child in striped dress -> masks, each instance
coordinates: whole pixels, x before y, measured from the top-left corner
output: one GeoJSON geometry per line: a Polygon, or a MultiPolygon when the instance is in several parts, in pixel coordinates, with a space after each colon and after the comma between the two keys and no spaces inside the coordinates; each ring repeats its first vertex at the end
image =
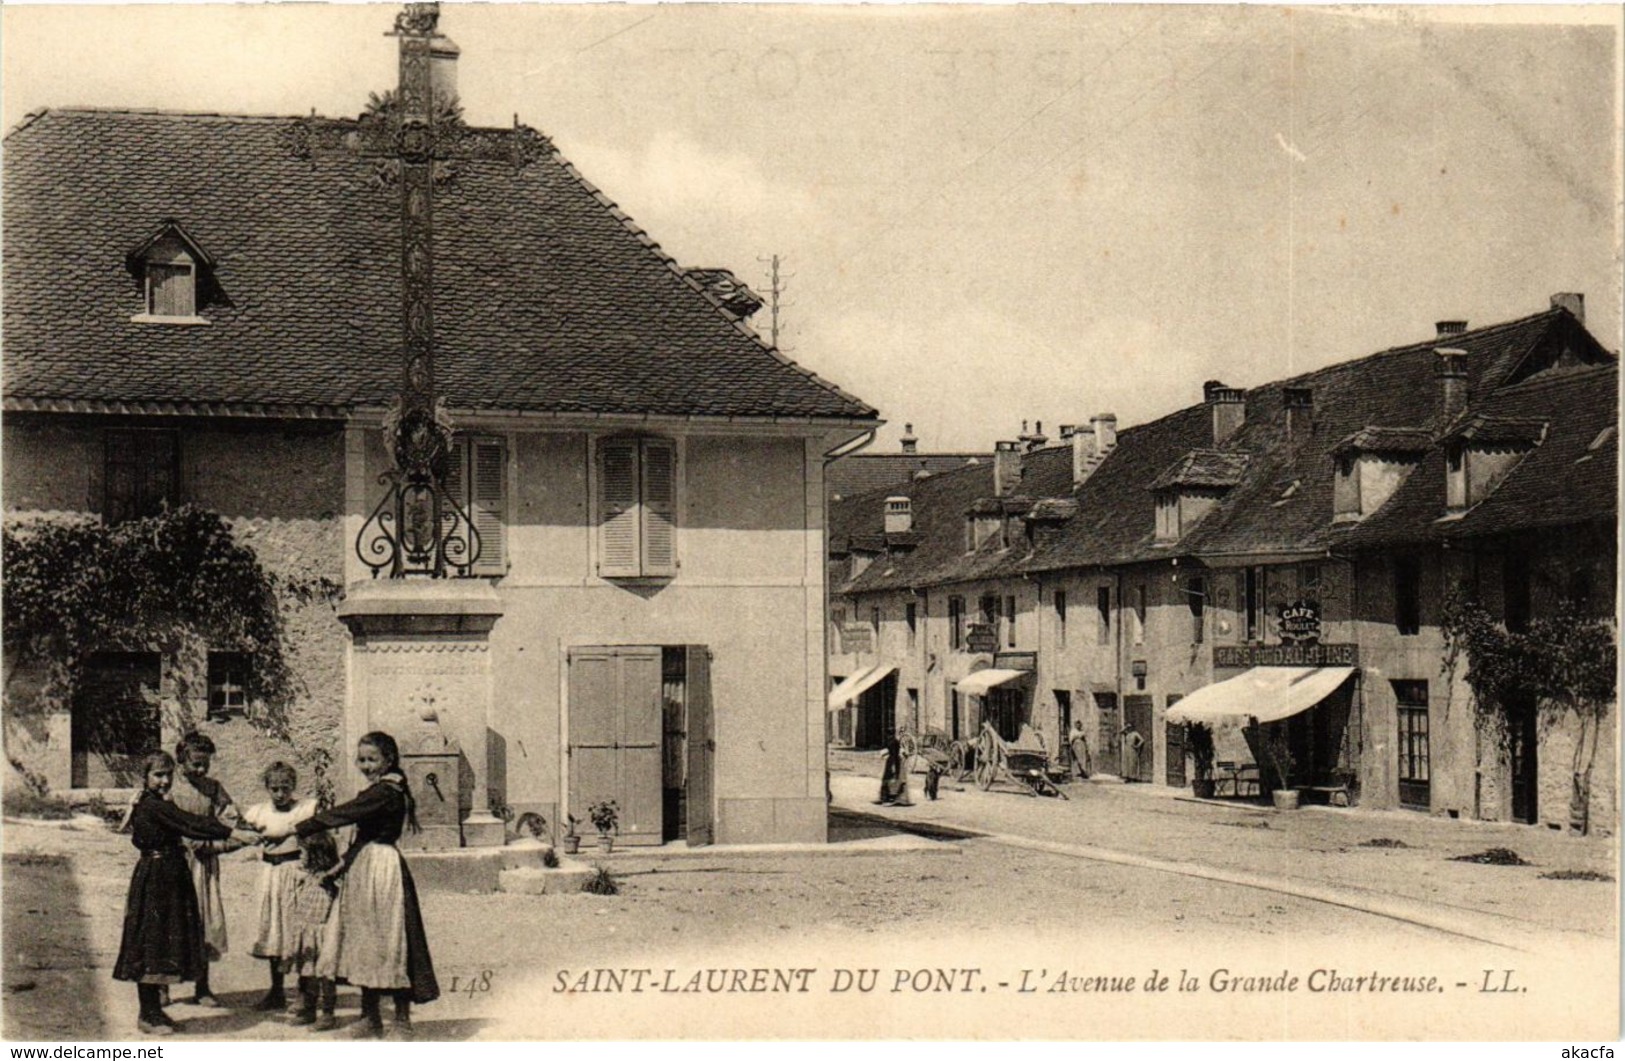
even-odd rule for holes
{"type": "Polygon", "coordinates": [[[287,957],[291,941],[288,920],[289,910],[300,874],[298,839],[291,834],[294,826],[316,813],[318,807],[316,799],[296,799],[297,773],[289,764],[277,760],[265,770],[262,780],[271,799],[246,808],[242,819],[259,832],[283,835],[279,840],[267,839],[261,851],[263,866],[258,886],[257,902],[259,928],[250,953],[269,961],[270,990],[259,1004],[257,1009],[279,1011],[287,1007],[281,958],[287,957]]]}
{"type": "MultiPolygon", "coordinates": [[[[234,838],[222,841],[189,839],[184,844],[202,922],[206,961],[196,980],[195,1004],[207,1007],[221,1006],[210,986],[208,963],[220,960],[227,950],[227,920],[223,905],[220,856],[245,846],[234,838]]],[[[229,827],[237,825],[240,819],[237,808],[221,783],[209,775],[216,746],[208,736],[194,732],[184,736],[177,747],[175,758],[177,773],[169,799],[180,809],[194,815],[216,819],[229,827]]]]}
{"type": "Polygon", "coordinates": [[[313,1025],[314,1031],[327,1031],[335,1026],[335,981],[318,968],[326,925],[338,888],[332,877],[340,863],[336,845],[331,832],[320,832],[295,840],[302,856],[294,874],[285,912],[283,953],[279,962],[280,972],[296,975],[301,1002],[292,1020],[297,1025],[313,1025]]]}

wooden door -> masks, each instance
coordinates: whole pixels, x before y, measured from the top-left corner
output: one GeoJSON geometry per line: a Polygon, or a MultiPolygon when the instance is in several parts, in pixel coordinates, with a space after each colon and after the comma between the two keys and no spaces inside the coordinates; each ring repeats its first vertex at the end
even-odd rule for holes
{"type": "MultiPolygon", "coordinates": [[[[1165,722],[1166,744],[1166,781],[1169,786],[1182,788],[1187,783],[1186,764],[1186,751],[1188,730],[1186,724],[1165,722]]],[[[1169,694],[1166,701],[1166,707],[1171,708],[1182,698],[1180,694],[1169,694]]]]}
{"type": "Polygon", "coordinates": [[[586,809],[594,802],[611,798],[620,807],[617,843],[627,845],[658,845],[662,835],[662,735],[663,715],[660,648],[651,646],[573,648],[570,653],[569,736],[570,812],[582,823],[581,831],[590,838],[592,829],[586,809]]]}
{"type": "Polygon", "coordinates": [[[1098,723],[1095,759],[1096,771],[1117,775],[1121,770],[1121,749],[1120,738],[1121,722],[1116,693],[1095,693],[1094,697],[1097,708],[1098,723]]]}
{"type": "Polygon", "coordinates": [[[160,656],[150,653],[100,653],[90,658],[73,697],[70,729],[71,783],[74,788],[111,788],[138,787],[142,784],[141,769],[145,755],[161,747],[158,699],[162,670],[160,656]]]}
{"type": "Polygon", "coordinates": [[[1131,725],[1141,738],[1142,743],[1136,755],[1125,747],[1123,754],[1125,776],[1137,781],[1150,782],[1153,778],[1153,761],[1152,698],[1148,695],[1129,695],[1123,699],[1125,728],[1131,725]]]}
{"type": "Polygon", "coordinates": [[[686,774],[687,844],[692,847],[710,845],[714,837],[714,789],[713,770],[715,746],[714,716],[709,676],[710,655],[707,646],[686,646],[687,725],[686,730],[687,769],[686,774]]]}

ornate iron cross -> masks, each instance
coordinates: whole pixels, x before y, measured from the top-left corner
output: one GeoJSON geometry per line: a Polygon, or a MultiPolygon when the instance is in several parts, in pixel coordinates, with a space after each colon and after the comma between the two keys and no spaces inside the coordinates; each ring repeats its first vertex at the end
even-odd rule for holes
{"type": "Polygon", "coordinates": [[[384,185],[398,183],[400,196],[402,372],[399,401],[386,420],[395,467],[379,480],[390,489],[369,517],[356,541],[357,554],[375,575],[444,577],[452,571],[468,575],[480,554],[479,534],[459,501],[444,490],[451,448],[451,431],[436,390],[434,311],[434,202],[436,181],[451,177],[455,160],[503,160],[523,169],[548,149],[546,138],[516,123],[512,130],[474,129],[462,122],[455,98],[437,98],[432,67],[439,11],[437,3],[412,3],[398,16],[392,34],[399,40],[399,81],[395,94],[377,98],[359,121],[310,118],[295,126],[291,148],[302,158],[336,150],[378,160],[384,185]]]}

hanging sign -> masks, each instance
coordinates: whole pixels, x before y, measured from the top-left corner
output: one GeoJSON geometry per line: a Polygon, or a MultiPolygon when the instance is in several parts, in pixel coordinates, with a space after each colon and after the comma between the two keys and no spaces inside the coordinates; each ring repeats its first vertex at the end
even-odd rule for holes
{"type": "Polygon", "coordinates": [[[1301,599],[1280,607],[1278,614],[1278,629],[1281,642],[1289,644],[1314,644],[1319,642],[1321,634],[1320,608],[1318,602],[1301,599]]]}

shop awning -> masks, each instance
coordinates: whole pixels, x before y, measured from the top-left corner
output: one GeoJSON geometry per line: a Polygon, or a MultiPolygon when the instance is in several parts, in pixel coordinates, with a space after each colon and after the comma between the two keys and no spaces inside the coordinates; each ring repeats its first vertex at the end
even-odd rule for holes
{"type": "Polygon", "coordinates": [[[991,688],[1030,677],[1033,672],[1024,670],[995,669],[990,668],[975,672],[956,683],[955,690],[963,694],[977,696],[985,696],[991,688]]]}
{"type": "Polygon", "coordinates": [[[846,678],[828,695],[828,710],[838,710],[896,670],[895,666],[874,666],[860,671],[846,678]]]}
{"type": "Polygon", "coordinates": [[[1257,667],[1229,679],[1206,686],[1185,697],[1165,713],[1166,722],[1198,722],[1214,724],[1246,725],[1250,718],[1262,723],[1279,721],[1309,709],[1338,689],[1356,670],[1352,667],[1257,667]]]}

